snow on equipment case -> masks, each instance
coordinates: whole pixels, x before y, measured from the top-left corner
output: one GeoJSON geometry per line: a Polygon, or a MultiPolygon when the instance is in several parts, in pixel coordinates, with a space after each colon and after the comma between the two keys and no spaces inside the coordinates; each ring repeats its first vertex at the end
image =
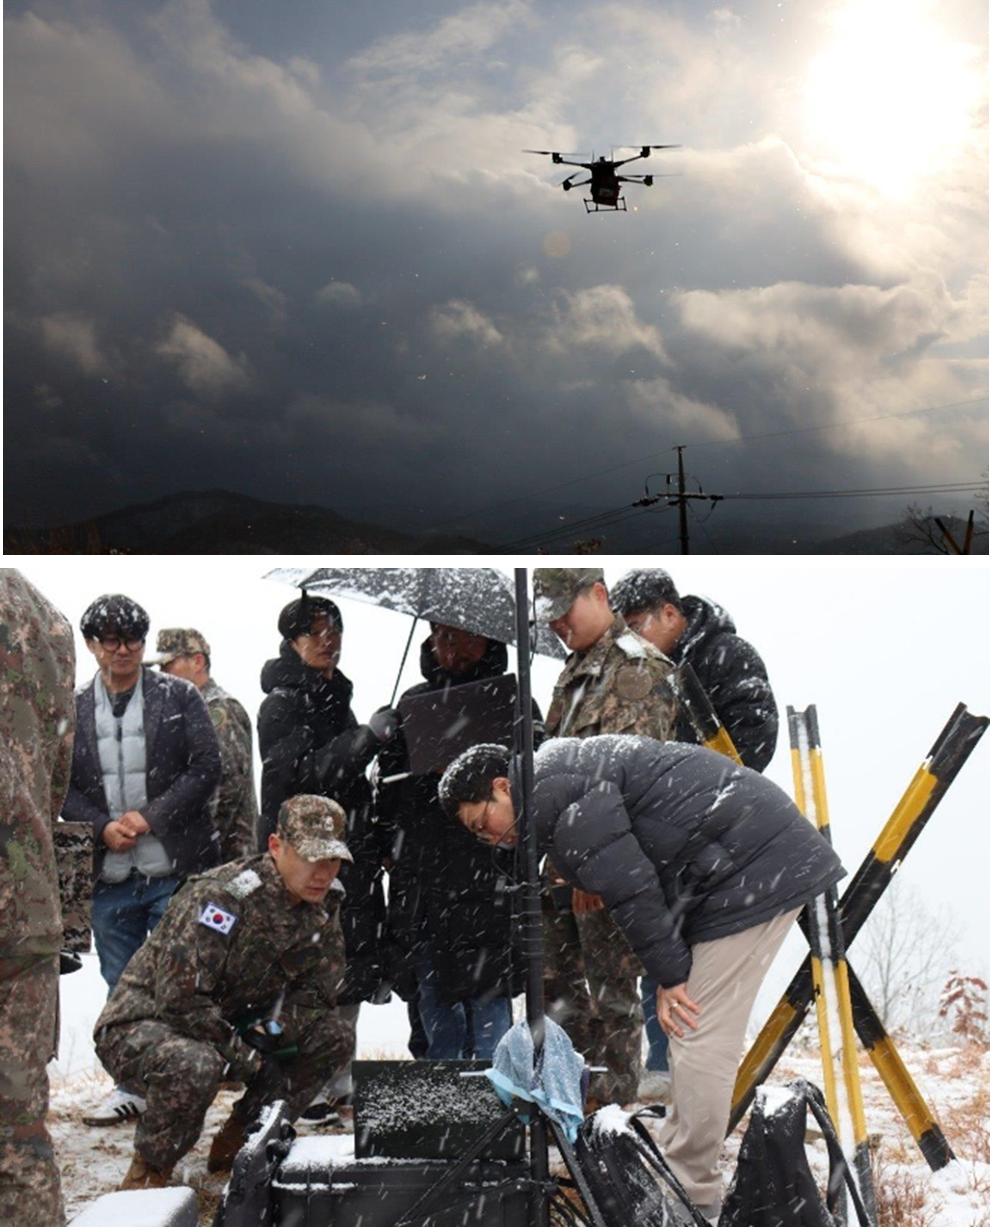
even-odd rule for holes
{"type": "Polygon", "coordinates": [[[663,1115],[650,1107],[630,1116],[614,1105],[599,1110],[585,1119],[580,1129],[575,1149],[577,1160],[607,1227],[676,1227],[684,1222],[683,1214],[700,1227],[707,1227],[707,1222],[696,1209],[670,1169],[654,1139],[643,1123],[642,1117],[663,1115]]]}
{"type": "MultiPolygon", "coordinates": [[[[463,1157],[503,1116],[505,1110],[488,1079],[481,1075],[491,1063],[477,1060],[405,1060],[353,1061],[354,1095],[355,1158],[447,1159],[463,1157]]],[[[484,1147],[478,1159],[519,1159],[525,1154],[525,1129],[517,1119],[484,1147]]]]}
{"type": "Polygon", "coordinates": [[[272,1185],[275,1174],[291,1148],[296,1133],[287,1119],[285,1102],[279,1100],[263,1109],[257,1124],[249,1130],[245,1144],[235,1157],[230,1179],[219,1204],[213,1227],[270,1227],[275,1221],[272,1216],[272,1185]]]}
{"type": "Polygon", "coordinates": [[[431,1192],[456,1164],[454,1160],[367,1159],[335,1164],[326,1154],[330,1139],[323,1137],[298,1138],[275,1176],[272,1187],[274,1216],[270,1221],[282,1227],[396,1227],[406,1221],[409,1227],[515,1227],[528,1222],[530,1176],[526,1164],[493,1160],[475,1160],[435,1198],[431,1192]]]}

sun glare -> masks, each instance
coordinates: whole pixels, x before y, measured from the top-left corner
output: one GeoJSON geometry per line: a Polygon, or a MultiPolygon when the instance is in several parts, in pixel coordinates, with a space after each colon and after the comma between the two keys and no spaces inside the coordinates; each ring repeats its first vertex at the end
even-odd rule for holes
{"type": "Polygon", "coordinates": [[[954,148],[966,139],[978,72],[975,47],[951,41],[939,26],[936,7],[925,0],[854,0],[829,14],[832,35],[824,50],[810,63],[805,83],[806,119],[815,150],[850,174],[892,194],[907,192],[921,176],[939,170],[954,148]]]}

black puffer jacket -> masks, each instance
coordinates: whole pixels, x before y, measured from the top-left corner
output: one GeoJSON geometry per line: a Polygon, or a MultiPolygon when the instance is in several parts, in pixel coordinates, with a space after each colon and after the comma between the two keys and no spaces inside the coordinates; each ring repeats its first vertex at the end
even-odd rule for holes
{"type": "Polygon", "coordinates": [[[738,933],[802,905],[845,875],[833,849],[776,784],[714,752],[701,747],[626,735],[552,740],[536,754],[534,804],[538,846],[569,881],[602,898],[649,973],[667,988],[685,982],[691,967],[691,945],[738,933]]]}
{"type": "Polygon", "coordinates": [[[279,658],[265,662],[260,681],[267,696],[259,709],[258,730],[262,763],[260,849],[267,847],[267,838],[275,829],[280,804],[287,798],[302,793],[325,795],[339,802],[347,813],[347,843],[355,862],[342,864],[339,879],[347,893],[340,913],[347,955],[347,974],[340,1000],[345,1004],[371,999],[387,989],[382,851],[373,814],[371,788],[364,772],[381,745],[366,725],[359,725],[350,707],[353,685],[338,668],[330,679],[305,664],[288,641],[282,641],[279,658]]]}
{"type": "MultiPolygon", "coordinates": [[[[728,613],[715,603],[697,596],[686,596],[680,601],[688,625],[668,656],[677,664],[689,662],[747,767],[763,772],[773,757],[778,735],[778,710],[762,659],[752,645],[736,635],[734,622],[728,613]]],[[[683,712],[678,719],[677,740],[696,743],[697,737],[683,712]]]]}
{"type": "MultiPolygon", "coordinates": [[[[444,814],[437,798],[438,776],[409,776],[408,752],[401,732],[379,756],[378,768],[381,780],[405,773],[405,778],[379,785],[378,812],[392,833],[394,866],[389,877],[389,929],[398,957],[395,973],[395,990],[408,999],[415,992],[415,981],[408,956],[417,941],[427,940],[433,943],[439,1001],[445,1005],[484,995],[513,995],[517,969],[512,947],[510,915],[496,884],[506,868],[511,869],[511,854],[493,852],[444,814]]],[[[507,669],[507,647],[493,640],[481,662],[455,675],[439,668],[427,639],[421,649],[421,670],[427,681],[406,691],[404,697],[501,676],[507,669]]]]}

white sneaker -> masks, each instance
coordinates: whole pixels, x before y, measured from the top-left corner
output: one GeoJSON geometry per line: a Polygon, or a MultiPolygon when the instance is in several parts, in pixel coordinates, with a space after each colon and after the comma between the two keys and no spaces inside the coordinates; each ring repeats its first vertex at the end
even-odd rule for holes
{"type": "Polygon", "coordinates": [[[135,1119],[146,1111],[146,1099],[121,1087],[116,1087],[100,1106],[83,1117],[83,1123],[90,1126],[109,1126],[135,1119]]]}
{"type": "Polygon", "coordinates": [[[640,1102],[670,1102],[671,1082],[670,1072],[646,1070],[642,1075],[637,1092],[637,1097],[640,1102]]]}

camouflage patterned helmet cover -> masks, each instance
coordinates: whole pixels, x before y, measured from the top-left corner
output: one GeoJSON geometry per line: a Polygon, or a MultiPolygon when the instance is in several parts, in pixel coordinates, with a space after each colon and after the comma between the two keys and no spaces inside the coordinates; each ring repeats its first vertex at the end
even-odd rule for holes
{"type": "Polygon", "coordinates": [[[535,613],[537,621],[550,622],[564,616],[569,610],[580,593],[596,582],[604,582],[604,572],[602,568],[536,568],[534,572],[535,613]]]}
{"type": "Polygon", "coordinates": [[[156,647],[158,660],[146,663],[168,664],[179,657],[194,655],[200,653],[207,657],[210,657],[210,646],[201,633],[192,628],[169,628],[158,631],[156,647]]]}
{"type": "Polygon", "coordinates": [[[323,796],[302,794],[290,798],[283,803],[278,814],[277,834],[305,860],[340,859],[353,863],[353,858],[343,838],[346,827],[346,813],[338,803],[323,796]]]}

